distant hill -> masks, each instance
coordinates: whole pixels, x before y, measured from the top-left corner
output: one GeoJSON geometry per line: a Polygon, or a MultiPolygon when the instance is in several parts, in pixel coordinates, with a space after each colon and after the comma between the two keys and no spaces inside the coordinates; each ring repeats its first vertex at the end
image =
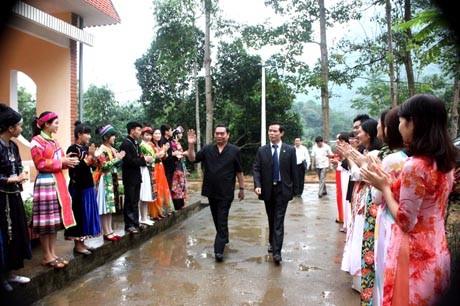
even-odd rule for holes
{"type": "MultiPolygon", "coordinates": [[[[351,101],[355,94],[355,89],[361,86],[365,86],[365,80],[359,80],[355,82],[353,88],[349,89],[345,86],[341,86],[335,85],[331,86],[329,90],[333,94],[329,101],[330,105],[330,109],[336,112],[340,112],[347,113],[348,116],[354,116],[363,112],[367,112],[367,110],[358,110],[351,107],[351,101]]],[[[300,102],[313,101],[316,105],[321,105],[320,91],[316,89],[311,89],[308,94],[300,94],[296,95],[295,102],[300,102]]]]}

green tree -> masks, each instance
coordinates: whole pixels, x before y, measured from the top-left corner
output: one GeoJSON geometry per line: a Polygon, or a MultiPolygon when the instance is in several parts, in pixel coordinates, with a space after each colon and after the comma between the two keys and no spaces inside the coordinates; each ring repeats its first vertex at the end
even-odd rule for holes
{"type": "MultiPolygon", "coordinates": [[[[352,100],[352,108],[359,109],[368,109],[371,116],[377,117],[383,110],[391,108],[392,104],[388,81],[375,76],[370,79],[365,86],[359,87],[357,89],[357,95],[352,100]]],[[[421,92],[435,95],[446,101],[450,101],[452,96],[452,86],[448,84],[448,78],[435,74],[422,77],[420,82],[415,83],[415,88],[416,92],[421,92]]],[[[408,99],[411,95],[408,85],[400,87],[399,95],[402,100],[408,99]]]]}
{"type": "Polygon", "coordinates": [[[155,8],[154,13],[158,28],[155,37],[146,53],[135,62],[138,82],[142,90],[141,100],[147,112],[155,115],[165,123],[170,121],[170,116],[174,116],[177,111],[184,108],[189,94],[193,90],[194,70],[203,63],[204,51],[204,34],[195,25],[195,10],[197,6],[193,0],[164,0],[154,2],[155,8]]]}
{"type": "Polygon", "coordinates": [[[25,87],[21,86],[18,89],[18,110],[20,110],[21,115],[23,118],[23,129],[22,133],[23,137],[29,140],[32,138],[32,129],[31,125],[36,116],[36,100],[34,100],[31,93],[27,92],[25,87]]]}
{"type": "Polygon", "coordinates": [[[84,103],[83,108],[83,121],[92,127],[93,137],[92,141],[98,145],[102,142],[101,138],[95,132],[97,128],[110,124],[115,127],[117,134],[117,140],[124,134],[125,129],[123,123],[127,119],[126,114],[137,114],[133,112],[122,112],[119,104],[115,99],[113,91],[109,89],[107,85],[101,87],[91,84],[83,96],[84,103]]]}
{"type": "MultiPolygon", "coordinates": [[[[216,70],[213,74],[215,78],[215,105],[214,122],[227,124],[231,132],[231,142],[241,148],[245,172],[250,174],[257,149],[260,145],[261,134],[260,136],[261,125],[260,121],[261,107],[261,57],[249,54],[240,40],[232,42],[221,42],[218,48],[216,70]]],[[[293,143],[295,137],[301,133],[300,119],[298,114],[291,111],[292,105],[295,97],[292,90],[276,73],[268,72],[266,78],[266,104],[267,124],[273,121],[280,121],[287,128],[283,142],[293,143]]]]}
{"type": "Polygon", "coordinates": [[[336,70],[334,62],[329,62],[328,49],[326,38],[327,29],[334,24],[343,23],[360,16],[356,8],[361,1],[345,2],[338,2],[327,9],[324,5],[324,1],[306,0],[266,0],[265,4],[273,8],[276,13],[284,17],[286,21],[279,26],[275,27],[260,25],[244,27],[243,36],[248,45],[256,48],[266,45],[276,45],[282,48],[281,52],[275,59],[275,69],[282,69],[285,73],[284,77],[295,88],[296,92],[304,92],[310,87],[319,88],[321,92],[323,125],[323,136],[327,142],[329,138],[329,80],[338,84],[346,83],[350,78],[349,74],[336,70]],[[313,43],[320,47],[321,57],[316,66],[312,70],[302,58],[307,43],[313,43]],[[318,23],[320,27],[320,40],[316,41],[313,35],[313,26],[318,23]]]}

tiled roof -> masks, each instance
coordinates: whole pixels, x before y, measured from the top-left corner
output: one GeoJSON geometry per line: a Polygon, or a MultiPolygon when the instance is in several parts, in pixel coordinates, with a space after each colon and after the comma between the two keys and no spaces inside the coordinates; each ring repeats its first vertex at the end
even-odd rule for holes
{"type": "Polygon", "coordinates": [[[111,0],[84,0],[85,2],[101,11],[114,19],[118,22],[121,20],[112,3],[111,0]]]}

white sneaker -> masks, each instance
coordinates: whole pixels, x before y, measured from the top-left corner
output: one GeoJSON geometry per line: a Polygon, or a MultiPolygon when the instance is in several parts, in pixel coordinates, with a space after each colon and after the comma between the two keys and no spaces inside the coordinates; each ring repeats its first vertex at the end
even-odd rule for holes
{"type": "Polygon", "coordinates": [[[150,226],[154,225],[154,221],[148,220],[143,220],[145,221],[140,221],[141,224],[146,224],[144,225],[150,226]]]}
{"type": "Polygon", "coordinates": [[[29,283],[30,282],[30,278],[22,276],[12,275],[9,277],[8,278],[8,282],[23,284],[29,283]]]}

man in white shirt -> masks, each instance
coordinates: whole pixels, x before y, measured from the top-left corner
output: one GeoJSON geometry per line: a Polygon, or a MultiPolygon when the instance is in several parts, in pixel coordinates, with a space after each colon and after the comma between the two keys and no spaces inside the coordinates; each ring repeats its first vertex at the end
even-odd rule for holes
{"type": "Polygon", "coordinates": [[[297,163],[298,183],[298,190],[294,190],[294,196],[299,197],[301,197],[302,194],[304,189],[305,171],[310,168],[310,156],[308,150],[305,146],[301,144],[301,139],[299,138],[295,138],[296,159],[297,163]]]}
{"type": "Polygon", "coordinates": [[[326,184],[325,180],[326,178],[326,173],[329,166],[329,158],[333,157],[333,154],[329,145],[323,142],[323,138],[319,135],[315,140],[316,144],[312,147],[312,164],[318,175],[319,183],[318,197],[320,198],[324,195],[327,195],[326,184]]]}

